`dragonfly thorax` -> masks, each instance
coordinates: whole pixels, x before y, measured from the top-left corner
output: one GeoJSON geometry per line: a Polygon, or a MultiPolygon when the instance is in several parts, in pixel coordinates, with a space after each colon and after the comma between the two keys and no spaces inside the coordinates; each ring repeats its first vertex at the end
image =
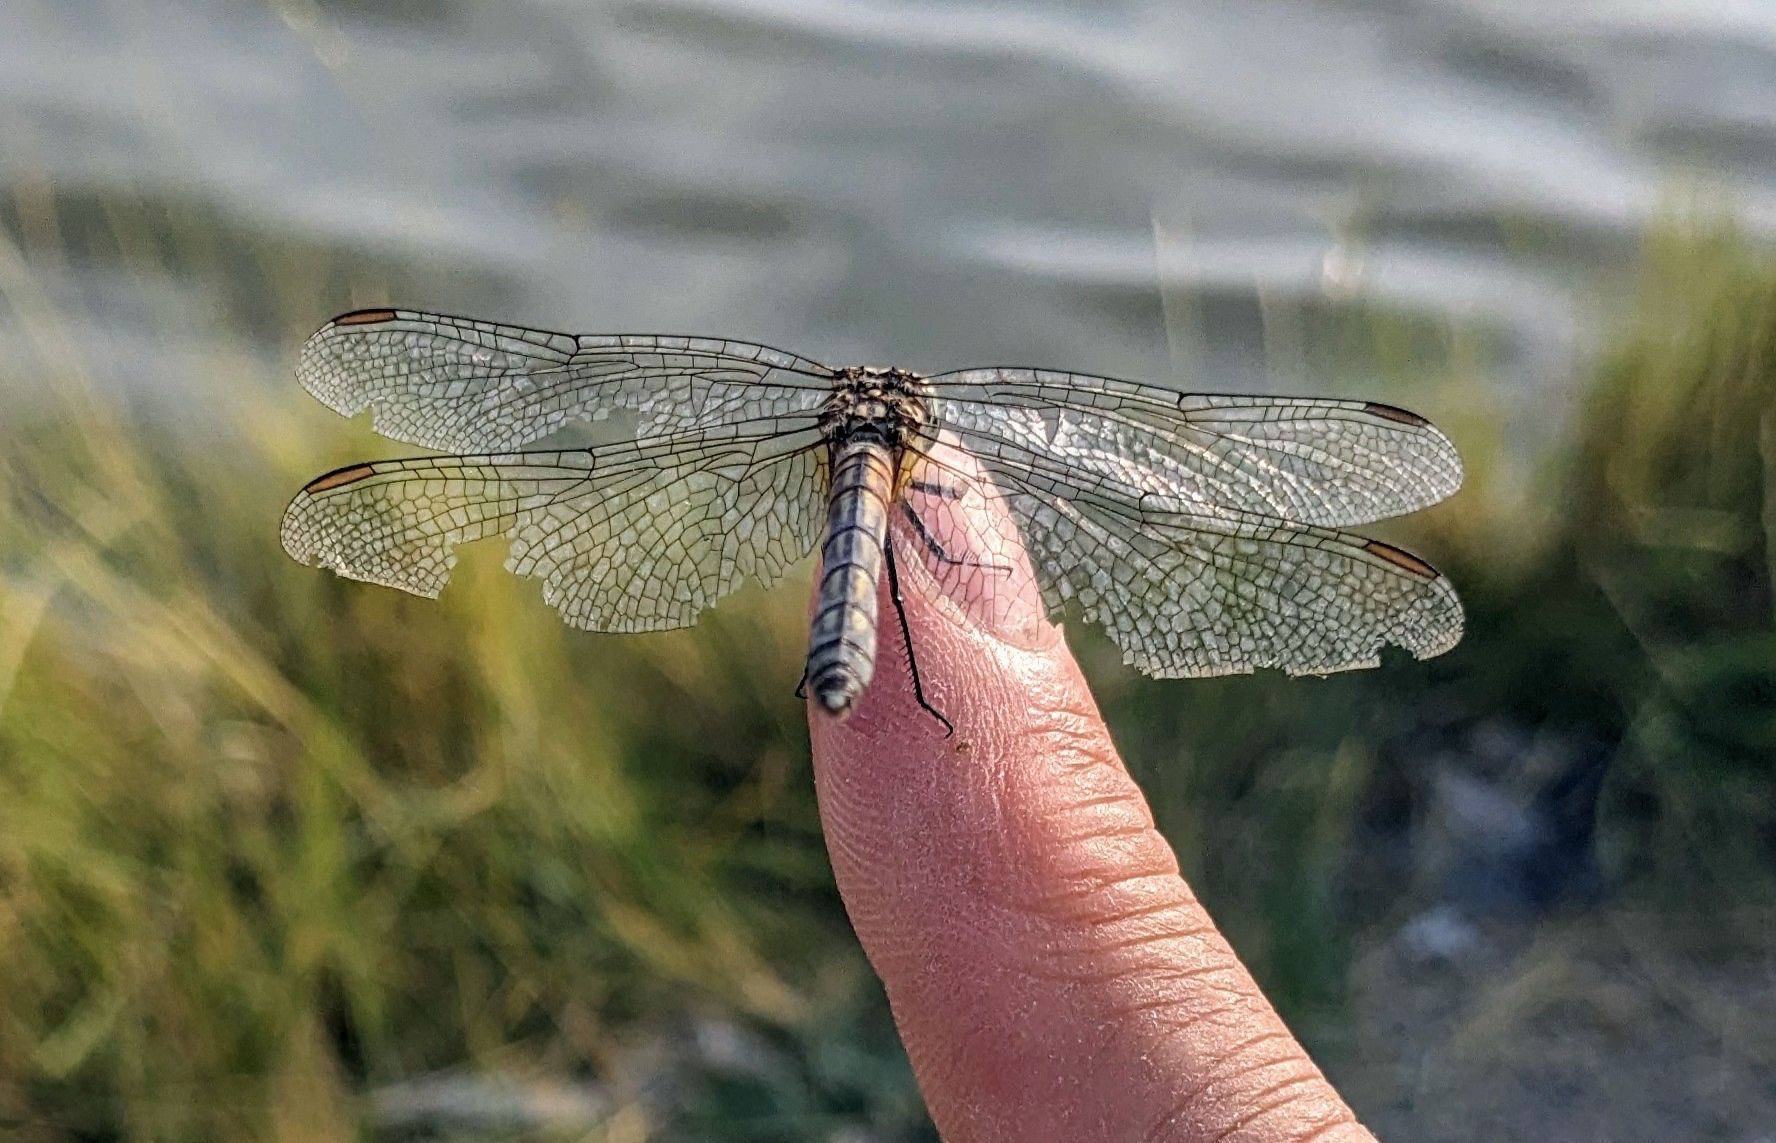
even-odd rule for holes
{"type": "Polygon", "coordinates": [[[931,418],[926,401],[927,390],[924,377],[904,369],[854,365],[838,371],[831,395],[820,413],[820,427],[830,446],[836,448],[851,440],[871,439],[897,451],[924,434],[931,418]]]}

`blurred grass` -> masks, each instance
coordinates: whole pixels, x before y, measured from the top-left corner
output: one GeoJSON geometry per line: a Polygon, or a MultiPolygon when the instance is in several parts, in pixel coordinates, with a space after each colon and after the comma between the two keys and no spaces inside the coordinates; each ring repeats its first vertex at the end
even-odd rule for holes
{"type": "Polygon", "coordinates": [[[1598,720],[1624,744],[1614,789],[1613,859],[1624,874],[1659,871],[1681,896],[1705,885],[1708,896],[1769,888],[1746,874],[1769,868],[1776,848],[1776,261],[1728,227],[1689,227],[1653,235],[1640,281],[1636,322],[1604,361],[1570,465],[1568,528],[1552,576],[1567,568],[1595,590],[1588,613],[1575,607],[1566,624],[1577,659],[1568,671],[1579,683],[1561,715],[1598,720]]]}
{"type": "MultiPolygon", "coordinates": [[[[1673,221],[1648,234],[1627,314],[1597,360],[1572,441],[1550,474],[1547,524],[1527,533],[1535,557],[1501,578],[1480,548],[1462,550],[1458,572],[1475,620],[1469,642],[1490,652],[1470,657],[1460,685],[1470,710],[1505,713],[1522,726],[1608,744],[1612,760],[1597,826],[1601,856],[1615,880],[1663,887],[1675,901],[1769,901],[1776,846],[1776,275],[1776,257],[1725,221],[1673,221]]],[[[1500,529],[1497,542],[1521,546],[1526,534],[1500,529]]],[[[1430,675],[1434,685],[1448,685],[1441,667],[1430,675]]]]}
{"type": "MultiPolygon", "coordinates": [[[[276,545],[276,522],[288,493],[316,471],[390,449],[246,362],[229,362],[205,415],[175,424],[82,385],[79,354],[17,248],[0,249],[0,297],[35,337],[56,378],[5,377],[12,412],[0,427],[0,1124],[26,1138],[333,1138],[361,1130],[385,1085],[449,1071],[596,1083],[612,1109],[603,1138],[644,1138],[658,1129],[659,1076],[674,1075],[672,1137],[820,1137],[847,1125],[912,1139],[927,1130],[874,983],[845,930],[818,835],[795,682],[803,639],[803,590],[750,591],[689,632],[634,638],[573,634],[488,550],[470,550],[441,602],[417,601],[293,565],[276,545]],[[746,1031],[728,1056],[697,1045],[730,1024],[746,1031]]],[[[1776,803],[1776,262],[1727,228],[1671,226],[1650,237],[1632,313],[1601,361],[1574,440],[1532,503],[1499,491],[1512,451],[1484,381],[1485,346],[1378,312],[1311,349],[1350,364],[1338,388],[1436,411],[1469,461],[1470,490],[1410,525],[1411,541],[1453,575],[1472,615],[1469,638],[1447,658],[1315,682],[1265,678],[1153,684],[1123,672],[1098,637],[1074,632],[1109,718],[1194,883],[1287,1013],[1333,1051],[1356,919],[1394,910],[1408,886],[1350,881],[1378,802],[1417,781],[1418,749],[1487,720],[1605,743],[1613,758],[1598,836],[1613,876],[1684,910],[1768,897],[1776,803]]],[[[327,282],[301,255],[270,247],[251,255],[286,295],[327,282]]],[[[121,253],[150,264],[169,258],[127,211],[110,217],[121,253]]]]}

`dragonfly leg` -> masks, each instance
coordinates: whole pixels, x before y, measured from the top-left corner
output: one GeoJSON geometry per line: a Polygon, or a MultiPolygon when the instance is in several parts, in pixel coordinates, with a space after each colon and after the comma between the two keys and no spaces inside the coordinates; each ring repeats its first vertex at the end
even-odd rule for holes
{"type": "Polygon", "coordinates": [[[921,542],[936,559],[948,565],[986,568],[997,571],[1007,572],[1011,570],[1009,566],[961,559],[950,555],[947,551],[932,534],[922,519],[907,501],[901,500],[899,506],[921,542]]]}
{"type": "Polygon", "coordinates": [[[953,737],[955,730],[954,725],[926,699],[917,663],[909,625],[906,616],[896,566],[893,544],[891,540],[884,544],[885,561],[891,598],[903,632],[907,654],[907,660],[916,699],[921,708],[938,720],[945,728],[945,738],[953,737]]]}
{"type": "Polygon", "coordinates": [[[806,664],[804,664],[804,669],[801,676],[794,693],[798,700],[806,701],[807,697],[807,689],[809,672],[806,664]]]}
{"type": "Polygon", "coordinates": [[[913,490],[921,493],[938,496],[944,499],[953,501],[963,499],[966,494],[966,490],[933,482],[920,480],[912,480],[909,487],[913,490]]]}

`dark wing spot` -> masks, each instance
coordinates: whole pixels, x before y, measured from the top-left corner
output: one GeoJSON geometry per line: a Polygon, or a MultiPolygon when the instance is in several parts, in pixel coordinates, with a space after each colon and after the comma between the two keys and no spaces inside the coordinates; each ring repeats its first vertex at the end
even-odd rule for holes
{"type": "Polygon", "coordinates": [[[1367,402],[1364,407],[1364,411],[1380,418],[1415,427],[1424,427],[1430,424],[1428,420],[1407,410],[1390,405],[1376,402],[1367,402]]]}
{"type": "Polygon", "coordinates": [[[374,466],[367,464],[358,464],[337,469],[323,475],[308,483],[303,490],[307,494],[315,494],[354,483],[375,474],[374,466]]]}
{"type": "Polygon", "coordinates": [[[349,312],[335,317],[330,324],[337,326],[349,326],[374,324],[394,319],[397,315],[395,310],[385,309],[363,309],[349,312]]]}
{"type": "Polygon", "coordinates": [[[1378,541],[1369,541],[1364,546],[1365,550],[1413,574],[1429,579],[1439,578],[1440,574],[1434,567],[1410,553],[1388,544],[1378,541]]]}

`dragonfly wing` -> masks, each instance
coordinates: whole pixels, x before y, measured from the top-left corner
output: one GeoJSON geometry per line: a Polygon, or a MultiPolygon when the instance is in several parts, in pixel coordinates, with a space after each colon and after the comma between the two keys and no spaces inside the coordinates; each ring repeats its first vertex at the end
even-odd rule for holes
{"type": "Polygon", "coordinates": [[[1097,479],[1127,497],[1154,502],[1161,498],[1177,511],[1203,511],[1232,506],[1314,526],[1343,527],[1407,513],[1443,500],[1461,485],[1461,460],[1448,438],[1423,418],[1395,407],[1370,402],[1249,396],[1181,394],[1153,386],[1087,375],[995,366],[940,375],[929,380],[933,408],[942,424],[1006,439],[1064,462],[1085,478],[1097,479]]]}
{"type": "Polygon", "coordinates": [[[282,521],[282,542],[292,557],[358,579],[435,597],[449,578],[459,543],[503,535],[511,542],[507,568],[542,581],[545,597],[572,626],[599,631],[645,631],[692,625],[703,610],[753,577],[769,585],[814,546],[823,522],[820,439],[811,424],[795,431],[744,426],[665,437],[598,450],[542,451],[375,461],[344,468],[311,481],[292,501],[282,521]]]}
{"type": "Polygon", "coordinates": [[[314,334],[302,348],[297,376],[306,389],[335,411],[351,416],[369,407],[378,433],[412,444],[454,452],[519,449],[572,422],[596,422],[621,411],[637,414],[639,437],[737,421],[813,412],[830,392],[832,369],[765,346],[722,339],[653,335],[571,335],[413,311],[385,309],[358,311],[335,318],[314,334]]]}
{"type": "MultiPolygon", "coordinates": [[[[951,424],[952,437],[972,454],[995,487],[981,492],[1006,500],[1050,609],[1076,602],[1086,617],[1102,626],[1123,651],[1125,660],[1148,674],[1167,677],[1245,673],[1264,666],[1296,674],[1320,674],[1377,665],[1382,647],[1396,644],[1422,659],[1443,653],[1458,642],[1464,624],[1461,605],[1448,581],[1430,565],[1397,548],[1345,532],[1290,522],[1268,513],[1231,508],[1179,510],[1177,496],[1129,494],[1122,479],[1103,476],[1108,459],[1082,466],[1075,451],[1057,454],[951,424]]],[[[1015,562],[990,560],[951,569],[975,592],[1021,591],[1015,562]]]]}

